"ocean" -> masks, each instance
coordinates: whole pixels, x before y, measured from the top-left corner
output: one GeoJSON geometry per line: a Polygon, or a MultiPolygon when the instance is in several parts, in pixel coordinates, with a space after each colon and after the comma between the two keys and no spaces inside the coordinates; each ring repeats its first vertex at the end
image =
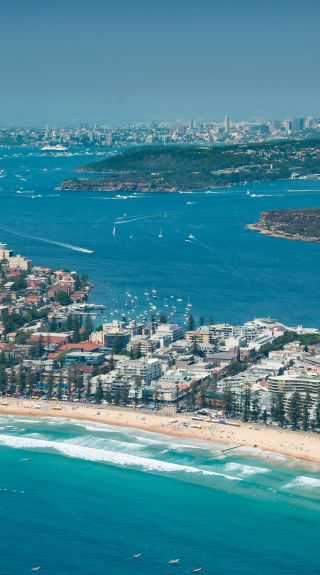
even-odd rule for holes
{"type": "Polygon", "coordinates": [[[170,321],[185,322],[191,310],[197,321],[201,315],[219,322],[241,323],[255,317],[274,317],[290,325],[320,326],[318,281],[320,276],[319,244],[268,237],[245,228],[246,224],[257,222],[261,210],[320,206],[320,182],[296,180],[257,184],[190,193],[165,194],[117,194],[90,192],[63,192],[57,189],[62,179],[73,176],[73,168],[103,157],[97,152],[71,150],[68,154],[41,151],[34,148],[1,148],[0,154],[0,239],[16,251],[28,256],[35,264],[66,268],[89,274],[94,286],[90,300],[107,305],[104,315],[96,321],[116,319],[122,314],[141,320],[152,313],[169,315],[170,321]]]}
{"type": "Polygon", "coordinates": [[[320,476],[312,466],[261,451],[257,458],[242,449],[223,453],[221,446],[129,429],[70,420],[0,416],[0,503],[2,531],[0,541],[0,574],[17,575],[31,572],[32,567],[40,567],[44,575],[94,573],[144,574],[188,573],[201,568],[205,574],[294,575],[319,572],[318,559],[320,476]],[[171,559],[180,559],[179,565],[168,564],[171,559]],[[133,554],[142,554],[141,558],[134,559],[133,554]]]}

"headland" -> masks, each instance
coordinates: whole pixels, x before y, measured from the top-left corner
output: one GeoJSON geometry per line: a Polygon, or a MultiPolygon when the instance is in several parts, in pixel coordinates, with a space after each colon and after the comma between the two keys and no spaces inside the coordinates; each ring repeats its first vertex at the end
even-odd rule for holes
{"type": "Polygon", "coordinates": [[[320,208],[304,208],[302,209],[273,210],[260,213],[260,220],[255,224],[250,224],[246,226],[249,229],[258,231],[263,234],[293,240],[299,240],[311,242],[320,242],[320,208]]]}
{"type": "Polygon", "coordinates": [[[79,167],[76,172],[88,175],[85,177],[77,177],[65,180],[61,184],[61,189],[71,191],[99,191],[141,193],[148,192],[174,192],[223,187],[239,184],[295,178],[318,178],[320,173],[320,146],[318,140],[287,140],[241,145],[218,146],[214,145],[203,146],[187,145],[162,145],[132,148],[108,157],[104,160],[79,167]],[[90,174],[95,176],[90,178],[90,174]]]}

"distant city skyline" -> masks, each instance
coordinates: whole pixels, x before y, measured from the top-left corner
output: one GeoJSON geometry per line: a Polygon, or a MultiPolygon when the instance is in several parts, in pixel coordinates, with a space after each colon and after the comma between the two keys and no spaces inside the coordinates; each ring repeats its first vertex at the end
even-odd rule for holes
{"type": "MultiPolygon", "coordinates": [[[[107,122],[82,120],[54,122],[44,122],[30,123],[26,122],[16,123],[0,123],[0,129],[37,129],[56,129],[70,128],[74,129],[99,127],[108,129],[125,128],[148,126],[153,127],[159,126],[164,126],[173,128],[179,126],[187,126],[191,130],[201,127],[220,126],[227,132],[233,128],[243,125],[267,124],[276,126],[280,124],[287,130],[299,131],[311,127],[311,124],[320,124],[320,115],[301,114],[296,116],[272,117],[235,118],[227,114],[218,119],[210,118],[203,118],[195,116],[188,118],[164,118],[159,120],[154,118],[142,120],[122,122],[107,122]]],[[[317,129],[320,129],[319,125],[317,129]]]]}
{"type": "Polygon", "coordinates": [[[320,90],[318,37],[319,5],[315,0],[268,1],[233,0],[223,3],[217,0],[178,0],[155,3],[145,0],[120,0],[116,3],[110,0],[57,0],[53,3],[36,0],[13,0],[1,8],[0,43],[1,90],[0,95],[0,125],[30,125],[93,122],[116,124],[180,118],[217,121],[227,115],[235,120],[260,118],[264,119],[294,117],[320,115],[318,96],[320,90]]]}

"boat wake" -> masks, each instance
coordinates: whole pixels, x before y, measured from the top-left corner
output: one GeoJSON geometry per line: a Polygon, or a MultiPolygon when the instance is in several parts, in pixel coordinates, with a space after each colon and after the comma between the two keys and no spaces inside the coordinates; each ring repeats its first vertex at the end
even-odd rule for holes
{"type": "Polygon", "coordinates": [[[59,246],[73,251],[90,254],[94,253],[94,251],[89,249],[80,247],[75,245],[48,239],[46,238],[24,234],[7,228],[0,228],[3,232],[7,233],[21,237],[38,241],[50,244],[59,246]]]}
{"type": "Polygon", "coordinates": [[[114,221],[115,226],[116,225],[129,223],[142,220],[149,219],[158,218],[162,216],[162,214],[160,213],[154,213],[156,214],[152,214],[124,217],[126,216],[121,216],[114,221]]]}

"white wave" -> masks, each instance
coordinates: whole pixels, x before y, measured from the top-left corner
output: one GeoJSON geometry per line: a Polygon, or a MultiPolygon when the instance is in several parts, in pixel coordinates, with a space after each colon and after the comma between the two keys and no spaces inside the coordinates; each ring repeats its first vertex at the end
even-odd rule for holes
{"type": "Polygon", "coordinates": [[[94,436],[86,436],[72,439],[72,444],[79,445],[84,446],[82,447],[99,448],[103,449],[110,448],[119,451],[132,451],[142,449],[145,447],[140,443],[121,440],[110,438],[105,438],[94,436]]]}
{"type": "Polygon", "coordinates": [[[320,488],[320,479],[304,476],[298,476],[292,481],[285,485],[285,488],[304,488],[309,489],[320,488]]]}
{"type": "Polygon", "coordinates": [[[20,449],[49,449],[65,455],[69,457],[91,461],[103,462],[123,467],[137,467],[149,471],[156,471],[168,473],[177,472],[207,476],[216,476],[235,481],[241,481],[240,478],[223,473],[219,473],[195,467],[182,465],[144,457],[124,453],[120,453],[108,450],[92,448],[65,442],[52,441],[6,435],[0,435],[0,445],[20,449]]]}
{"type": "MultiPolygon", "coordinates": [[[[83,423],[74,423],[74,425],[85,429],[88,431],[97,432],[114,433],[116,429],[113,427],[108,427],[107,425],[103,426],[95,425],[90,425],[83,423]]],[[[72,422],[74,421],[73,419],[72,422]]]]}
{"type": "Polygon", "coordinates": [[[228,463],[227,463],[225,467],[225,471],[230,472],[240,472],[243,477],[247,477],[260,473],[266,473],[270,471],[268,468],[248,465],[232,462],[228,463]]]}
{"type": "Polygon", "coordinates": [[[40,420],[32,419],[28,417],[22,419],[18,419],[14,418],[14,422],[17,423],[42,423],[42,421],[40,420]]]}

